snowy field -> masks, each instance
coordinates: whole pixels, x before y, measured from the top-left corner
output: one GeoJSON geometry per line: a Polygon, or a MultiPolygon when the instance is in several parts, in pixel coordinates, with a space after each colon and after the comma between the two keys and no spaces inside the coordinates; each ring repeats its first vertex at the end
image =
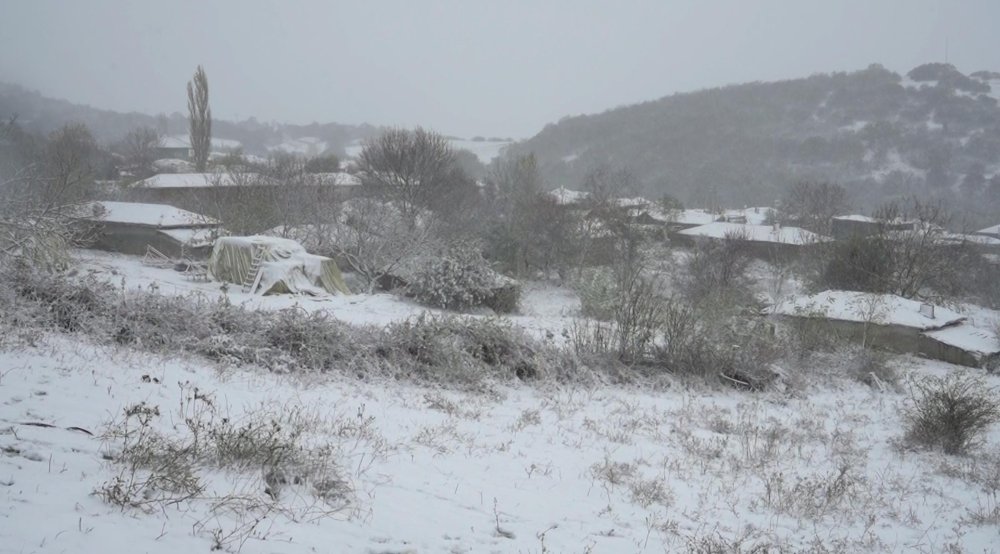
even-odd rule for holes
{"type": "MultiPolygon", "coordinates": [[[[1000,429],[993,428],[984,448],[965,458],[899,447],[908,383],[919,376],[961,372],[980,375],[992,386],[1000,386],[1000,378],[978,371],[907,357],[893,359],[902,387],[881,391],[845,378],[832,360],[807,374],[789,376],[785,389],[756,394],[669,379],[653,387],[558,385],[497,385],[481,392],[457,392],[398,382],[362,382],[340,374],[304,377],[217,365],[189,356],[161,357],[60,335],[4,337],[0,367],[0,552],[204,552],[216,546],[249,553],[342,552],[382,553],[575,552],[1000,552],[1000,429]],[[310,441],[328,445],[347,494],[336,506],[323,503],[292,486],[268,503],[262,470],[212,471],[207,493],[150,510],[113,507],[94,494],[122,472],[106,459],[120,441],[101,438],[110,423],[139,403],[157,410],[152,426],[167,436],[184,434],[185,422],[206,413],[238,423],[269,415],[308,422],[310,441]]],[[[420,313],[424,308],[385,294],[308,299],[250,297],[231,287],[231,301],[264,310],[297,305],[306,310],[325,310],[350,322],[380,325],[420,313]]],[[[94,272],[124,287],[156,287],[164,294],[222,294],[217,283],[189,283],[172,271],[145,267],[132,257],[80,251],[82,273],[94,272]]],[[[536,285],[527,290],[523,313],[511,319],[541,335],[559,335],[579,310],[578,300],[566,289],[536,285]]]]}

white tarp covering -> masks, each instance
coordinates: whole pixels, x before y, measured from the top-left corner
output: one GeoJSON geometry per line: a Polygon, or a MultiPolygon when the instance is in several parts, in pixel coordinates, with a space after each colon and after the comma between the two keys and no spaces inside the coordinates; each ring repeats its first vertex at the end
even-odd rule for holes
{"type": "Polygon", "coordinates": [[[310,254],[297,242],[289,239],[257,235],[238,237],[222,237],[216,240],[208,266],[210,276],[217,280],[242,284],[252,270],[254,250],[259,249],[263,254],[259,272],[259,284],[255,291],[262,294],[275,293],[309,294],[314,295],[350,293],[334,260],[321,256],[310,254]]]}

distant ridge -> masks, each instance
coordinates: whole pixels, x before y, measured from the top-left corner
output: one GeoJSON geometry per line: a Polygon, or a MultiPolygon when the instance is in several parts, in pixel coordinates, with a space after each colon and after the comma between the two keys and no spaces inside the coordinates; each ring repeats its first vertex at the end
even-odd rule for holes
{"type": "Polygon", "coordinates": [[[939,196],[980,211],[1000,206],[1000,72],[979,71],[966,76],[948,64],[925,64],[902,76],[876,64],[857,72],[814,75],[806,78],[768,83],[757,82],[675,95],[594,114],[563,118],[529,139],[509,148],[514,153],[535,152],[550,187],[578,188],[586,172],[599,164],[627,166],[644,182],[647,196],[671,194],[692,205],[757,205],[777,200],[787,185],[799,180],[825,180],[841,183],[853,192],[856,203],[863,206],[889,198],[915,194],[939,196]]]}

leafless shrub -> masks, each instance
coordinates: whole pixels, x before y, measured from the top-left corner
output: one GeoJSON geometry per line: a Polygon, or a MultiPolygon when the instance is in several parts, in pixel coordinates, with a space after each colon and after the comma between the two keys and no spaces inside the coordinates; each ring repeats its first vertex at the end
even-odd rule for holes
{"type": "Polygon", "coordinates": [[[590,469],[590,473],[592,478],[599,481],[610,490],[626,484],[634,479],[638,475],[636,465],[624,462],[618,462],[605,458],[602,462],[593,464],[590,469]]]}
{"type": "Polygon", "coordinates": [[[747,247],[749,236],[744,232],[729,232],[722,241],[707,241],[699,243],[692,252],[680,281],[681,288],[687,296],[695,302],[701,302],[707,299],[718,300],[724,298],[726,303],[744,303],[749,297],[749,286],[751,282],[748,273],[751,260],[747,247]]]}
{"type": "Polygon", "coordinates": [[[578,355],[612,355],[624,364],[640,364],[650,361],[653,345],[658,334],[664,310],[664,300],[659,292],[661,287],[659,281],[645,273],[645,263],[635,258],[630,264],[625,264],[613,270],[585,272],[583,278],[577,281],[577,288],[580,293],[583,313],[601,321],[597,322],[577,323],[573,330],[573,344],[578,355]]]}
{"type": "MultiPolygon", "coordinates": [[[[207,502],[210,516],[194,524],[196,532],[209,531],[218,548],[241,544],[248,538],[259,535],[259,524],[278,513],[294,519],[315,520],[343,512],[353,501],[353,489],[339,463],[344,454],[338,444],[314,444],[305,437],[326,425],[299,406],[262,406],[237,419],[223,413],[212,395],[196,388],[184,387],[184,394],[178,417],[183,423],[172,433],[160,431],[160,408],[143,403],[127,406],[120,417],[108,423],[103,436],[108,453],[106,457],[116,470],[111,479],[97,488],[96,494],[109,503],[120,507],[150,511],[189,501],[207,502]],[[209,522],[225,514],[234,525],[208,529],[209,522]],[[220,479],[220,475],[240,476],[236,480],[220,479]],[[290,489],[295,491],[294,497],[285,495],[290,489]],[[311,497],[315,502],[302,501],[311,497]]],[[[339,434],[330,429],[330,436],[364,439],[364,434],[339,434]]],[[[373,448],[381,448],[377,440],[371,440],[373,448]]]]}
{"type": "Polygon", "coordinates": [[[987,386],[982,380],[972,377],[950,376],[944,378],[928,377],[913,384],[915,390],[911,393],[910,404],[903,414],[906,430],[904,438],[910,444],[927,448],[939,448],[948,454],[964,454],[979,443],[985,431],[1000,418],[1000,404],[995,398],[995,391],[987,386]]]}
{"type": "Polygon", "coordinates": [[[674,501],[673,494],[662,479],[637,479],[632,482],[629,487],[632,501],[644,508],[647,508],[654,504],[666,507],[670,507],[674,501]]]}
{"type": "Polygon", "coordinates": [[[739,536],[731,539],[725,537],[720,533],[691,537],[686,540],[686,551],[690,554],[767,554],[774,551],[782,551],[779,547],[768,540],[762,539],[752,527],[747,526],[739,536]]]}
{"type": "Polygon", "coordinates": [[[665,304],[662,320],[662,335],[656,346],[655,361],[669,372],[707,377],[721,377],[725,382],[751,389],[765,388],[775,377],[769,365],[780,356],[780,349],[773,335],[772,328],[765,322],[735,314],[728,310],[721,310],[711,305],[693,305],[680,298],[675,297],[665,304]]]}
{"type": "Polygon", "coordinates": [[[160,416],[159,407],[147,405],[143,402],[126,407],[122,418],[110,426],[104,438],[115,442],[119,452],[107,456],[118,465],[119,471],[111,480],[101,485],[96,492],[104,501],[122,508],[137,508],[149,511],[155,506],[173,504],[196,497],[202,493],[205,487],[197,473],[196,465],[184,450],[182,445],[162,435],[153,429],[152,421],[160,416]]]}
{"type": "Polygon", "coordinates": [[[819,519],[843,506],[860,502],[867,493],[863,478],[855,474],[851,465],[842,465],[832,473],[788,478],[782,473],[771,474],[764,481],[765,489],[761,502],[769,508],[779,512],[815,520],[819,519]]]}
{"type": "Polygon", "coordinates": [[[891,364],[888,356],[885,352],[868,348],[855,348],[849,351],[847,362],[848,376],[873,388],[888,390],[895,388],[898,378],[895,368],[891,364]]]}
{"type": "Polygon", "coordinates": [[[439,245],[436,219],[425,213],[423,217],[410,216],[391,203],[371,198],[358,198],[345,204],[338,220],[329,226],[329,243],[335,255],[344,260],[364,281],[369,293],[378,287],[393,288],[399,284],[393,279],[403,266],[423,256],[430,256],[439,245]]]}

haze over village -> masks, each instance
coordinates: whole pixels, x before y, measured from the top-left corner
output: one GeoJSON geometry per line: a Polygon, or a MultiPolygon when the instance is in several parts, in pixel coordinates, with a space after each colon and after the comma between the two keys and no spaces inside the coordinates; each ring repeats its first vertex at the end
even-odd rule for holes
{"type": "Polygon", "coordinates": [[[1000,5],[986,0],[805,3],[788,0],[702,4],[675,1],[429,2],[135,2],[45,0],[5,4],[0,16],[0,552],[523,553],[1000,552],[1000,37],[1000,5]]]}

